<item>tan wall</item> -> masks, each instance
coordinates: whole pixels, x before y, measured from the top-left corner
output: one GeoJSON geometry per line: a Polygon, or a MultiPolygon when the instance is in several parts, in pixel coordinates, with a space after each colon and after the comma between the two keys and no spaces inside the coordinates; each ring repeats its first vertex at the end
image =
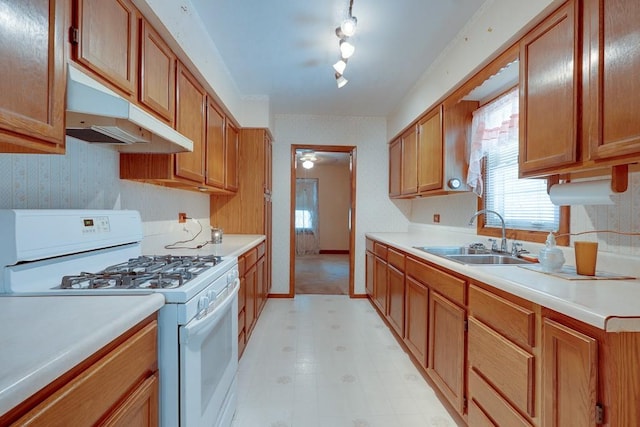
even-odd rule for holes
{"type": "Polygon", "coordinates": [[[318,178],[319,202],[319,228],[320,250],[349,250],[349,234],[348,223],[350,204],[350,173],[348,164],[331,164],[325,165],[318,164],[308,171],[300,167],[297,171],[297,178],[318,178]]]}

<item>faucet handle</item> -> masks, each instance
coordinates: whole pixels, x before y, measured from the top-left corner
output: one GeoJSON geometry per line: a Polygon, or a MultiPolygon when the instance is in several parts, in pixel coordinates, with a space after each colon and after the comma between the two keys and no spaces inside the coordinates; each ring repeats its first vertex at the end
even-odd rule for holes
{"type": "Polygon", "coordinates": [[[488,240],[491,244],[491,250],[494,251],[498,251],[497,240],[493,238],[489,238],[488,240]]]}

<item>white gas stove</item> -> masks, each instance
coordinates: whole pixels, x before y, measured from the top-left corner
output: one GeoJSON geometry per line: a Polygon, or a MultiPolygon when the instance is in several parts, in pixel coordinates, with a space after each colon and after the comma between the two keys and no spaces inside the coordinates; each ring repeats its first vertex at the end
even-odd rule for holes
{"type": "Polygon", "coordinates": [[[4,237],[0,250],[0,293],[13,295],[116,295],[162,293],[167,304],[159,311],[159,354],[161,425],[169,426],[229,425],[235,409],[235,381],[237,366],[237,294],[239,286],[237,258],[208,255],[167,255],[141,254],[142,222],[137,211],[93,210],[0,210],[0,236],[4,237]],[[209,379],[215,379],[217,383],[204,385],[209,379]]]}

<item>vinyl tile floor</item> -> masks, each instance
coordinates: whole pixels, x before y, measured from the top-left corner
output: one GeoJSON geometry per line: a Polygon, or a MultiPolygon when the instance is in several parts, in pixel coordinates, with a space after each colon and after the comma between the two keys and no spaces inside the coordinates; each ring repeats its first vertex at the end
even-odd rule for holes
{"type": "Polygon", "coordinates": [[[433,390],[420,374],[368,300],[339,295],[298,295],[293,299],[269,299],[256,325],[240,362],[238,376],[238,405],[232,427],[394,427],[457,426],[433,390]]]}

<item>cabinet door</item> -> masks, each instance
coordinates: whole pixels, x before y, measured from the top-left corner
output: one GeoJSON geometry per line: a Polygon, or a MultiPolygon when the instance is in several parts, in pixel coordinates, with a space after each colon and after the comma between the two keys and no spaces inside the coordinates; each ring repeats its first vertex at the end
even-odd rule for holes
{"type": "Polygon", "coordinates": [[[366,251],[366,271],[365,286],[367,295],[372,298],[374,294],[374,277],[375,261],[375,257],[372,252],[366,251]]]}
{"type": "Polygon", "coordinates": [[[402,163],[401,168],[402,172],[401,177],[401,195],[407,195],[416,194],[418,190],[418,152],[417,131],[417,127],[413,127],[402,136],[402,163]]]}
{"type": "Polygon", "coordinates": [[[443,144],[442,121],[442,107],[438,107],[434,112],[428,115],[418,123],[418,163],[417,167],[418,179],[418,192],[440,189],[443,187],[443,144]]]}
{"type": "Polygon", "coordinates": [[[130,0],[76,0],[76,10],[78,34],[76,47],[73,51],[74,60],[95,73],[119,89],[126,95],[135,99],[137,80],[137,12],[130,0]]]}
{"type": "Polygon", "coordinates": [[[374,302],[378,307],[382,314],[386,314],[387,310],[387,263],[382,259],[376,256],[375,259],[374,291],[374,302]]]}
{"type": "Polygon", "coordinates": [[[225,179],[225,116],[211,97],[208,97],[207,104],[207,121],[206,144],[206,184],[220,189],[224,189],[225,179]]]}
{"type": "Polygon", "coordinates": [[[429,305],[428,298],[429,292],[428,288],[411,277],[407,275],[406,280],[405,311],[405,334],[404,341],[409,349],[420,363],[422,367],[427,368],[427,346],[428,324],[428,315],[429,305]]]}
{"type": "Polygon", "coordinates": [[[402,158],[402,139],[398,139],[390,143],[389,148],[389,197],[397,197],[401,195],[402,158]]]}
{"type": "Polygon", "coordinates": [[[263,256],[257,261],[256,274],[256,279],[257,305],[256,309],[257,313],[257,318],[262,310],[266,301],[267,293],[265,277],[265,269],[266,267],[265,256],[263,256]]]}
{"type": "Polygon", "coordinates": [[[462,414],[464,410],[464,381],[465,359],[465,310],[459,307],[440,295],[436,292],[431,292],[429,311],[429,356],[427,372],[458,413],[462,414]]]}
{"type": "Polygon", "coordinates": [[[270,138],[266,132],[265,133],[264,137],[265,155],[264,159],[265,163],[264,170],[265,171],[264,184],[264,189],[266,194],[271,194],[272,190],[272,142],[270,138]]]}
{"type": "Polygon", "coordinates": [[[584,4],[585,34],[585,48],[584,53],[588,75],[584,77],[584,125],[586,129],[585,139],[589,142],[589,158],[594,159],[605,159],[640,153],[640,123],[637,112],[640,101],[640,37],[638,26],[640,19],[640,3],[636,0],[619,0],[615,1],[595,0],[586,0],[584,4]]]}
{"type": "Polygon", "coordinates": [[[158,400],[158,379],[157,374],[154,374],[137,387],[131,394],[108,418],[101,426],[108,427],[147,427],[158,426],[158,413],[159,409],[158,400]]]}
{"type": "Polygon", "coordinates": [[[402,338],[404,337],[404,314],[405,292],[405,277],[404,272],[397,269],[389,264],[388,269],[388,310],[387,317],[391,325],[398,335],[402,338]]]}
{"type": "Polygon", "coordinates": [[[520,46],[520,58],[519,167],[521,176],[532,175],[536,172],[568,165],[577,162],[578,85],[580,81],[578,34],[576,29],[577,15],[577,7],[574,0],[570,0],[563,6],[522,39],[520,46]]]}
{"type": "Polygon", "coordinates": [[[234,192],[238,190],[238,161],[239,139],[239,130],[227,120],[226,133],[225,158],[225,189],[234,192]]]}
{"type": "Polygon", "coordinates": [[[140,84],[139,101],[172,127],[175,120],[175,96],[176,92],[175,85],[176,57],[170,48],[145,20],[140,19],[140,55],[139,80],[140,84]]]}
{"type": "Polygon", "coordinates": [[[65,148],[64,131],[65,87],[64,36],[66,32],[64,23],[66,1],[60,0],[50,0],[35,2],[15,1],[4,3],[1,15],[10,18],[10,24],[0,25],[0,76],[0,152],[37,152],[64,153],[65,148]]]}
{"type": "Polygon", "coordinates": [[[204,183],[205,179],[205,127],[206,93],[195,77],[179,62],[177,69],[177,101],[176,130],[193,141],[193,152],[175,154],[175,175],[199,183],[204,183]]]}
{"type": "Polygon", "coordinates": [[[544,427],[559,426],[596,426],[597,360],[597,340],[563,325],[545,318],[543,322],[542,337],[543,342],[542,359],[542,393],[543,399],[542,419],[544,427]]]}
{"type": "Polygon", "coordinates": [[[257,269],[255,264],[247,270],[245,277],[246,292],[245,309],[245,320],[246,338],[248,339],[253,329],[256,320],[257,298],[257,269]]]}

